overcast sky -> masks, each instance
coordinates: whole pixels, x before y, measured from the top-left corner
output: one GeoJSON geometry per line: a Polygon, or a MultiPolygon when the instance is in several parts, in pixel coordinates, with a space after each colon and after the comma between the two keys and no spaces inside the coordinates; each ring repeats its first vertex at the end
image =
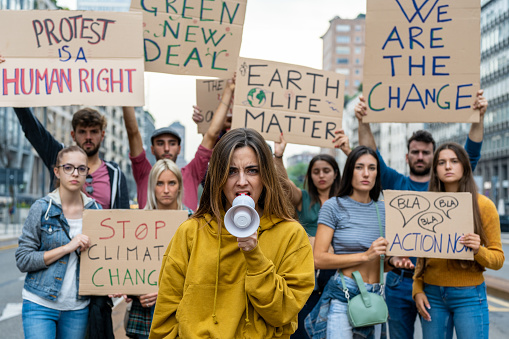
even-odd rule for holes
{"type": "MultiPolygon", "coordinates": [[[[360,13],[366,13],[366,0],[248,0],[240,56],[250,58],[270,60],[322,69],[322,41],[320,37],[325,34],[329,26],[329,21],[336,16],[343,18],[354,18],[360,13]]],[[[166,126],[177,120],[186,126],[186,161],[192,159],[197,148],[201,142],[202,136],[196,132],[196,126],[192,120],[192,106],[196,101],[195,82],[197,77],[192,76],[174,75],[145,72],[146,109],[156,118],[156,127],[166,126]]],[[[289,145],[286,152],[286,156],[298,153],[307,150],[318,152],[318,148],[307,146],[289,145]]],[[[75,7],[75,0],[63,0],[58,3],[71,9],[75,7]]]]}

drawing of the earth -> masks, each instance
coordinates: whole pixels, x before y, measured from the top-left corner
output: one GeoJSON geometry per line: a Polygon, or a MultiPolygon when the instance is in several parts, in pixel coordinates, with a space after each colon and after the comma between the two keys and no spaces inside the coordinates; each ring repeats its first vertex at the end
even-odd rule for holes
{"type": "Polygon", "coordinates": [[[266,101],[266,95],[265,93],[262,89],[258,88],[254,88],[249,91],[249,92],[247,96],[247,99],[249,103],[252,107],[260,107],[264,105],[266,101]]]}

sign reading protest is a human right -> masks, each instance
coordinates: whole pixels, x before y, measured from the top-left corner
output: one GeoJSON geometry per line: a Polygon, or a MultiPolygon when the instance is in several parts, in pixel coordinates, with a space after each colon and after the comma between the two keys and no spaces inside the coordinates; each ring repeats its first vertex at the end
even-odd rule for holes
{"type": "Polygon", "coordinates": [[[384,190],[384,194],[386,218],[386,238],[389,243],[387,250],[387,255],[399,256],[473,260],[474,255],[472,250],[460,243],[461,236],[474,231],[472,197],[471,193],[429,192],[403,191],[384,190]]]}
{"type": "Polygon", "coordinates": [[[31,106],[95,105],[117,105],[144,106],[144,78],[142,16],[138,13],[99,12],[85,11],[58,11],[32,10],[30,11],[0,11],[0,52],[6,61],[0,64],[0,106],[24,107],[31,106]]]}
{"type": "Polygon", "coordinates": [[[366,41],[364,67],[363,92],[368,108],[368,113],[363,122],[479,122],[479,111],[472,108],[476,98],[476,93],[480,88],[480,0],[367,0],[366,41]]]}
{"type": "Polygon", "coordinates": [[[270,61],[240,58],[237,68],[232,128],[252,128],[258,131],[268,140],[279,141],[282,132],[286,141],[291,143],[334,148],[335,131],[341,129],[344,97],[345,76],[341,74],[294,65],[270,61]]]}
{"type": "Polygon", "coordinates": [[[145,71],[176,74],[209,76],[214,77],[232,77],[240,50],[247,0],[132,0],[131,11],[143,12],[145,61],[145,71]]]}
{"type": "Polygon", "coordinates": [[[81,253],[79,295],[104,295],[120,293],[135,295],[140,295],[159,291],[157,284],[164,253],[178,227],[188,218],[188,211],[177,210],[85,210],[83,214],[83,228],[82,233],[88,236],[92,242],[89,249],[81,253]]]}

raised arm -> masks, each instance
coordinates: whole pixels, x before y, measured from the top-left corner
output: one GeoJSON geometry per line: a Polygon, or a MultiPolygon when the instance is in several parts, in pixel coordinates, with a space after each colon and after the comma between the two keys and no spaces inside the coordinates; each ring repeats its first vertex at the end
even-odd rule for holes
{"type": "Polygon", "coordinates": [[[300,210],[301,210],[302,198],[302,192],[289,178],[285,167],[283,163],[283,157],[287,142],[284,140],[283,133],[281,133],[280,142],[275,142],[274,153],[274,162],[278,173],[281,177],[284,182],[282,183],[285,188],[290,192],[290,200],[292,204],[300,210]]]}
{"type": "Polygon", "coordinates": [[[347,157],[350,154],[352,150],[350,146],[349,138],[348,137],[345,133],[343,129],[335,131],[336,136],[333,141],[335,149],[336,148],[340,148],[347,157]]]}
{"type": "Polygon", "coordinates": [[[231,99],[234,92],[235,86],[235,75],[232,79],[228,80],[222,95],[221,100],[214,114],[209,127],[203,138],[201,145],[208,149],[212,149],[215,145],[223,127],[230,104],[231,99]]]}
{"type": "Polygon", "coordinates": [[[358,120],[359,125],[358,130],[359,143],[360,145],[369,147],[376,151],[377,148],[376,143],[370,127],[369,123],[362,122],[363,117],[367,115],[367,106],[365,100],[365,98],[361,95],[357,104],[354,109],[356,117],[358,120]]]}
{"type": "Polygon", "coordinates": [[[488,105],[488,101],[483,95],[484,90],[478,90],[476,100],[473,105],[473,108],[479,110],[480,116],[480,123],[472,123],[469,133],[469,139],[475,142],[483,142],[484,126],[484,116],[486,112],[488,105]]]}
{"type": "Polygon", "coordinates": [[[143,143],[141,135],[136,118],[135,113],[134,107],[122,107],[123,111],[124,121],[128,137],[131,157],[136,157],[142,153],[144,149],[143,148],[143,143]]]}

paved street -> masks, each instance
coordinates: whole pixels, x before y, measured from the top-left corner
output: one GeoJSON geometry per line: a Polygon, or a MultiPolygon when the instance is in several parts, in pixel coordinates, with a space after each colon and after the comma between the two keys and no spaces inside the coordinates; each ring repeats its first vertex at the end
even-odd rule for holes
{"type": "MultiPolygon", "coordinates": [[[[2,274],[0,274],[0,338],[11,339],[23,338],[21,311],[22,302],[21,295],[25,274],[20,273],[15,264],[14,254],[16,249],[15,245],[5,245],[5,240],[0,247],[0,266],[2,274]]],[[[509,332],[509,328],[507,325],[509,322],[509,299],[503,299],[494,297],[490,295],[488,299],[490,310],[490,337],[495,338],[504,338],[508,336],[509,332]]],[[[500,278],[507,279],[509,284],[509,258],[506,262],[503,268],[497,272],[488,270],[486,274],[496,276],[500,278]]],[[[116,314],[115,319],[117,338],[123,338],[117,334],[122,333],[121,324],[122,314],[116,314]]],[[[507,259],[509,250],[509,234],[503,234],[504,250],[507,259]]],[[[420,334],[420,326],[417,320],[416,339],[423,338],[420,334]]],[[[124,312],[119,310],[117,313],[124,312]]],[[[119,309],[122,308],[120,304],[119,309]]]]}

